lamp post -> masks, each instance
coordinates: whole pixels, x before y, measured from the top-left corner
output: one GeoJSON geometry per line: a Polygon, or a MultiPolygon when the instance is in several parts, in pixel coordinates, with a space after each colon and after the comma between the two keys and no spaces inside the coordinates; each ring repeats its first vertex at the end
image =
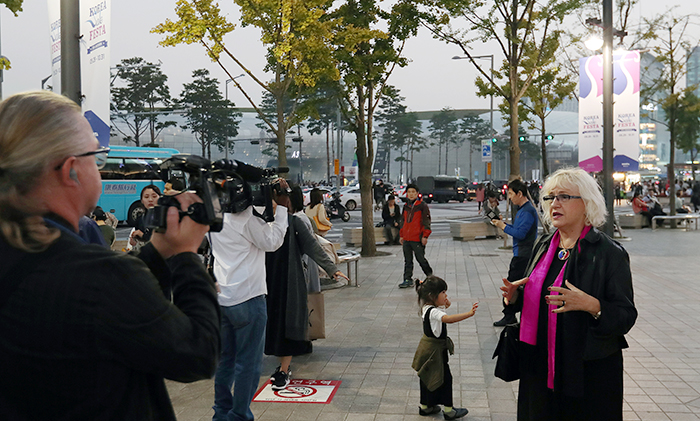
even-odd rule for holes
{"type": "MultiPolygon", "coordinates": [[[[490,59],[490,74],[493,79],[494,57],[492,53],[491,55],[487,55],[471,56],[471,59],[490,59]]],[[[490,136],[493,136],[494,132],[494,128],[493,127],[494,123],[493,114],[493,92],[488,96],[490,96],[490,136]]],[[[469,59],[469,57],[459,56],[455,56],[451,59],[456,60],[465,59],[469,59]]],[[[486,167],[484,173],[484,180],[486,180],[487,174],[486,167]]],[[[470,177],[472,176],[470,173],[470,177]]]]}
{"type": "MultiPolygon", "coordinates": [[[[225,83],[225,98],[227,102],[228,100],[228,84],[238,78],[245,76],[245,74],[241,74],[239,75],[234,77],[230,79],[227,79],[225,83]]],[[[229,142],[228,135],[226,138],[225,157],[225,159],[228,160],[229,142]]]]}

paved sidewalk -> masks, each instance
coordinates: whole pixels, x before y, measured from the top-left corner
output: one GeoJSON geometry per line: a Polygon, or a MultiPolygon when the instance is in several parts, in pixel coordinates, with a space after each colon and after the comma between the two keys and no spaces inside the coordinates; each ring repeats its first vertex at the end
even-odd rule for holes
{"type": "MultiPolygon", "coordinates": [[[[402,259],[399,246],[378,248],[394,255],[360,259],[360,288],[347,287],[326,292],[326,339],[315,341],[313,354],[293,358],[292,367],[294,378],[342,380],[342,385],[330,405],[306,404],[254,403],[252,408],[257,420],[351,420],[404,421],[442,419],[442,414],[424,418],[417,414],[419,390],[417,377],[411,366],[414,351],[422,332],[415,291],[396,288],[402,277],[402,259]]],[[[646,230],[624,230],[631,240],[623,243],[631,257],[636,303],[639,313],[637,323],[628,336],[630,347],[625,353],[625,420],[700,420],[700,258],[700,232],[664,229],[653,232],[646,230]]],[[[475,317],[448,327],[456,347],[450,363],[454,378],[455,405],[469,408],[468,420],[515,420],[517,382],[507,383],[493,377],[494,362],[490,359],[500,331],[491,324],[502,316],[498,288],[507,269],[511,253],[496,250],[503,241],[495,240],[456,242],[449,238],[431,238],[427,250],[427,257],[437,275],[446,279],[453,304],[450,313],[467,311],[477,299],[481,305],[475,317]]],[[[190,384],[167,382],[179,421],[211,420],[213,399],[213,379],[190,384]]],[[[278,364],[275,358],[265,357],[261,385],[278,364]]]]}

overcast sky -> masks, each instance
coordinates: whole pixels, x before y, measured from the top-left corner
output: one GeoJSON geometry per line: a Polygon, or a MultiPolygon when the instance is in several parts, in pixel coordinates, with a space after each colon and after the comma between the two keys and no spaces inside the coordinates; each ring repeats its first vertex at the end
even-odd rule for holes
{"type": "MultiPolygon", "coordinates": [[[[167,17],[174,18],[174,0],[119,0],[112,2],[111,39],[111,62],[114,67],[121,59],[139,56],[151,62],[162,61],[162,70],[169,78],[172,96],[179,96],[183,83],[190,82],[192,70],[206,67],[221,83],[223,93],[226,74],[206,57],[204,50],[200,45],[169,47],[160,47],[157,43],[163,36],[148,32],[167,17]]],[[[450,59],[460,53],[459,49],[435,40],[424,29],[418,37],[408,41],[404,54],[412,60],[406,68],[396,70],[389,82],[399,88],[409,108],[414,111],[435,110],[448,106],[456,109],[473,108],[488,108],[488,99],[476,98],[473,81],[477,73],[467,61],[450,59]]],[[[23,10],[17,18],[0,4],[1,53],[12,61],[12,69],[4,73],[3,93],[4,97],[17,92],[40,89],[42,79],[50,74],[50,48],[46,0],[25,0],[23,10]]],[[[259,33],[253,28],[238,28],[225,39],[228,48],[239,54],[243,62],[258,73],[264,64],[264,51],[259,39],[259,33]]],[[[634,16],[650,16],[664,11],[667,5],[678,4],[677,16],[688,15],[697,12],[697,0],[672,0],[665,2],[654,0],[640,0],[634,16]]],[[[248,77],[238,79],[256,101],[260,98],[260,91],[248,77]]],[[[230,0],[220,2],[222,10],[234,22],[238,7],[230,0]]],[[[496,46],[475,43],[472,51],[476,55],[497,53],[496,46]]],[[[230,83],[229,98],[240,106],[248,106],[244,98],[230,83]]],[[[231,62],[227,62],[231,75],[237,75],[242,72],[231,62]]],[[[696,26],[692,29],[695,34],[700,34],[700,29],[696,26]]],[[[496,55],[496,64],[503,58],[496,55]]]]}

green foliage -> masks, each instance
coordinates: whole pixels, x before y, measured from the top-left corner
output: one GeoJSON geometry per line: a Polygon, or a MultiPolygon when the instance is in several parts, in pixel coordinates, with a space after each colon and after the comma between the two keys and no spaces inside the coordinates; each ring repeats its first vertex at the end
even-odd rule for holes
{"type": "Polygon", "coordinates": [[[460,125],[460,132],[466,135],[466,137],[473,151],[480,151],[482,139],[483,140],[491,138],[492,133],[491,132],[490,123],[485,121],[476,115],[468,115],[461,120],[460,125]]]}
{"type": "Polygon", "coordinates": [[[122,134],[125,142],[132,142],[139,147],[141,143],[141,136],[148,132],[152,145],[163,129],[176,125],[175,121],[162,121],[161,119],[172,112],[171,105],[172,100],[167,83],[167,76],[163,73],[158,65],[146,61],[140,57],[124,59],[117,66],[114,81],[119,80],[126,86],[116,87],[112,86],[111,90],[112,100],[110,105],[112,121],[120,121],[126,125],[128,132],[122,130],[120,126],[114,125],[114,128],[122,134]]]}
{"type": "Polygon", "coordinates": [[[445,162],[444,173],[447,173],[449,150],[449,146],[459,146],[464,140],[459,134],[459,128],[458,119],[452,109],[448,108],[443,108],[440,112],[433,115],[430,120],[428,128],[430,132],[430,137],[436,141],[439,147],[438,160],[438,174],[442,173],[440,163],[442,147],[444,147],[445,151],[445,162]]]}
{"type": "Polygon", "coordinates": [[[17,16],[19,12],[23,11],[22,6],[23,0],[0,0],[0,4],[4,4],[15,16],[17,16]]]}
{"type": "Polygon", "coordinates": [[[686,153],[696,154],[699,147],[698,142],[698,137],[700,137],[700,98],[691,90],[687,90],[685,94],[679,101],[679,107],[677,117],[677,139],[678,147],[686,153]]]}
{"type": "Polygon", "coordinates": [[[196,141],[202,146],[202,156],[211,157],[211,144],[216,145],[220,150],[224,150],[228,146],[231,151],[233,150],[233,142],[227,142],[227,138],[236,136],[241,115],[232,108],[234,104],[223,97],[219,88],[219,80],[209,77],[209,71],[205,69],[193,70],[193,81],[183,85],[183,91],[177,102],[179,107],[183,109],[187,123],[184,127],[194,132],[196,141]]]}

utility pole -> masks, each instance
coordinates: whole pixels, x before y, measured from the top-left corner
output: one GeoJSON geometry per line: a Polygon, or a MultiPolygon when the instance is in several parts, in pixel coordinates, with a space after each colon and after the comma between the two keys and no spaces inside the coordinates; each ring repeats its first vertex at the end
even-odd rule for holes
{"type": "Polygon", "coordinates": [[[612,48],[613,44],[612,0],[603,0],[603,39],[604,43],[603,50],[603,149],[602,153],[603,167],[603,191],[608,214],[606,223],[604,227],[604,232],[611,237],[613,236],[615,215],[614,217],[614,210],[613,161],[614,148],[613,141],[613,64],[612,48]]]}
{"type": "Polygon", "coordinates": [[[80,31],[79,0],[61,0],[61,67],[61,94],[73,100],[80,106],[82,102],[81,85],[80,50],[80,31]]]}

